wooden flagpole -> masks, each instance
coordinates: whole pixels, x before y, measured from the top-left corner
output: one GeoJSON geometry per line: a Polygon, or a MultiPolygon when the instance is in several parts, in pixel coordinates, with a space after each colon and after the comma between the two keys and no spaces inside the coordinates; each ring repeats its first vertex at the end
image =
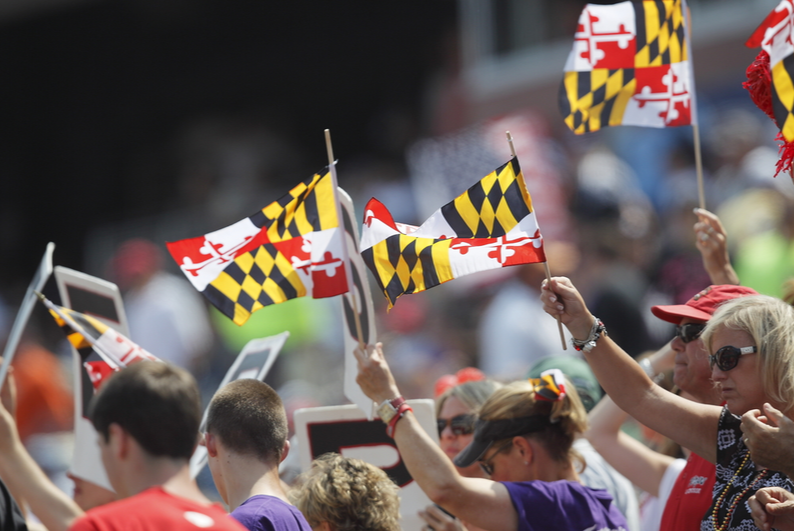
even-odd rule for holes
{"type": "MultiPolygon", "coordinates": [[[[567,348],[561,319],[559,315],[556,317],[562,346],[563,350],[567,350],[567,348]]],[[[512,157],[516,158],[517,157],[512,137],[510,131],[506,131],[506,135],[509,146],[511,151],[512,157]]],[[[547,261],[543,261],[546,277],[548,282],[552,281],[551,280],[551,275],[549,266],[547,261]]],[[[536,209],[534,204],[533,209],[534,213],[536,209]]],[[[526,181],[525,184],[526,187],[526,181]]]]}
{"type": "MultiPolygon", "coordinates": [[[[350,296],[353,308],[356,328],[360,348],[365,352],[366,346],[363,340],[363,333],[358,306],[356,293],[350,289],[352,284],[352,268],[346,252],[346,261],[345,268],[348,284],[350,296]]],[[[337,186],[336,177],[335,162],[329,129],[325,129],[324,131],[330,170],[334,176],[335,197],[337,193],[336,186],[337,186]]],[[[341,225],[341,208],[339,204],[339,200],[335,198],[337,213],[338,221],[341,225]]],[[[343,237],[343,245],[347,247],[347,243],[343,237]]],[[[344,231],[344,227],[340,226],[340,229],[344,231]]]]}
{"type": "Polygon", "coordinates": [[[698,124],[698,119],[693,58],[693,49],[691,43],[691,25],[690,12],[686,0],[682,0],[683,20],[686,24],[685,31],[685,37],[690,85],[691,118],[693,131],[695,159],[696,165],[698,193],[699,197],[699,205],[701,209],[706,209],[703,179],[703,172],[702,157],[700,141],[700,134],[698,124]]]}

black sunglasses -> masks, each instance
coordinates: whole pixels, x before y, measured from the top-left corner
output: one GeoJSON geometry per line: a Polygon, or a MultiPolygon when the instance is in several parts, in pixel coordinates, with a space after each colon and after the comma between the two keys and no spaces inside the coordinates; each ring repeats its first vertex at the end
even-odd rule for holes
{"type": "Polygon", "coordinates": [[[737,366],[742,355],[756,353],[757,351],[757,346],[752,346],[739,348],[732,346],[724,346],[717,350],[714,355],[709,356],[711,370],[716,365],[722,371],[728,371],[733,369],[737,366]]]}
{"type": "Polygon", "coordinates": [[[437,426],[440,437],[445,428],[449,425],[452,433],[456,436],[472,434],[475,429],[475,425],[476,417],[471,414],[461,414],[449,419],[437,419],[437,426]]]}
{"type": "Polygon", "coordinates": [[[685,343],[689,343],[699,338],[706,326],[704,323],[689,323],[682,325],[677,325],[675,329],[675,336],[681,339],[685,343]]]}
{"type": "Polygon", "coordinates": [[[484,459],[479,461],[478,463],[483,472],[489,476],[493,475],[494,470],[492,462],[495,457],[513,444],[513,439],[505,443],[498,448],[492,454],[488,459],[484,459]]]}

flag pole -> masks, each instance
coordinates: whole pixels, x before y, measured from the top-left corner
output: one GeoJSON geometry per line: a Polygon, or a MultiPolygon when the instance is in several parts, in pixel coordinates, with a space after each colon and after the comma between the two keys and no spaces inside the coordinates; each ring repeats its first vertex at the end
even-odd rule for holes
{"type": "Polygon", "coordinates": [[[123,367],[122,363],[106,351],[95,341],[93,337],[84,330],[82,326],[61,310],[41,293],[36,290],[35,294],[46,307],[55,313],[71,327],[73,331],[79,334],[91,344],[93,348],[103,359],[107,363],[113,368],[123,367]]]}
{"type": "MultiPolygon", "coordinates": [[[[346,253],[345,262],[345,268],[350,296],[354,313],[354,317],[358,339],[359,347],[364,351],[366,346],[363,340],[363,334],[356,294],[350,289],[352,277],[350,262],[346,253]]],[[[335,197],[337,192],[337,184],[335,162],[329,129],[324,130],[328,158],[329,162],[329,168],[332,174],[335,197]]],[[[340,223],[342,219],[339,200],[335,199],[338,223],[340,223]]],[[[343,248],[347,245],[344,241],[343,248]]]]}
{"type": "Polygon", "coordinates": [[[698,119],[694,72],[693,57],[693,49],[691,43],[691,25],[690,12],[686,0],[682,0],[683,20],[685,24],[685,36],[690,84],[691,118],[693,131],[694,147],[696,167],[699,205],[701,209],[706,209],[703,176],[703,169],[699,127],[698,126],[698,119]]]}
{"type": "MultiPolygon", "coordinates": [[[[563,350],[567,350],[567,348],[561,319],[559,315],[556,317],[562,346],[563,350]]],[[[510,131],[506,131],[506,135],[509,146],[511,151],[512,157],[517,158],[517,156],[510,131]]],[[[547,281],[550,282],[551,280],[551,275],[549,266],[546,260],[543,263],[545,271],[547,281]]],[[[533,209],[534,213],[536,210],[535,205],[533,209]]],[[[525,181],[525,188],[527,185],[525,181]]]]}

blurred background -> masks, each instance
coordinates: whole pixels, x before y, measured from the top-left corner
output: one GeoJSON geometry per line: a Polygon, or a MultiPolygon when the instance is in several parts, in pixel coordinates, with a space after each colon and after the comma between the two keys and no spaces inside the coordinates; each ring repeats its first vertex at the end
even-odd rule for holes
{"type": "MultiPolygon", "coordinates": [[[[692,128],[615,127],[576,137],[565,126],[557,109],[558,89],[583,1],[569,0],[433,0],[405,2],[186,0],[6,0],[0,3],[0,174],[0,337],[5,337],[48,241],[57,243],[53,262],[116,282],[125,294],[132,339],[159,356],[189,368],[200,381],[207,400],[246,341],[290,329],[292,335],[267,381],[281,393],[288,408],[342,403],[342,330],[337,300],[299,299],[260,311],[240,329],[203,302],[165,252],[164,242],[202,235],[254,213],[327,164],[323,129],[331,129],[340,185],[353,196],[359,217],[368,198],[379,198],[400,222],[416,224],[511,157],[504,131],[511,131],[545,239],[551,273],[570,275],[618,342],[634,356],[669,340],[673,328],[651,317],[651,304],[682,303],[709,284],[694,243],[696,192],[692,128]]],[[[743,45],[778,0],[691,0],[693,60],[703,149],[707,208],[720,216],[728,232],[732,260],[744,284],[778,297],[793,272],[793,181],[789,175],[773,176],[777,159],[776,127],[751,101],[741,84],[757,51],[743,45]]],[[[554,321],[542,314],[536,297],[544,268],[526,266],[468,277],[398,301],[390,314],[373,282],[379,335],[407,398],[429,397],[437,377],[471,365],[502,379],[522,377],[535,359],[562,352],[554,321]]],[[[29,437],[69,430],[70,352],[52,319],[38,308],[16,361],[45,382],[19,383],[31,397],[29,437]]]]}

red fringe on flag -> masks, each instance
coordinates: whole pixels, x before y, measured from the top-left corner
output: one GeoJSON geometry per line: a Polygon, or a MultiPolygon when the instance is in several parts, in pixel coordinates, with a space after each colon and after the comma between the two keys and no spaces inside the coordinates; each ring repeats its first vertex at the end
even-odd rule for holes
{"type": "Polygon", "coordinates": [[[779,148],[779,152],[780,158],[776,165],[776,172],[775,177],[782,171],[789,173],[791,178],[795,180],[795,176],[793,176],[793,142],[786,142],[780,131],[775,140],[782,142],[779,148]]]}
{"type": "Polygon", "coordinates": [[[775,119],[773,113],[771,93],[771,82],[770,59],[767,51],[761,50],[755,59],[747,69],[746,72],[747,81],[743,82],[742,86],[748,91],[751,98],[754,103],[773,120],[775,119]]]}
{"type": "MultiPolygon", "coordinates": [[[[747,90],[753,102],[766,114],[775,121],[772,104],[770,60],[768,53],[762,49],[746,71],[747,80],[742,85],[747,90]]],[[[793,143],[786,141],[780,131],[775,140],[783,143],[779,147],[780,158],[776,165],[775,178],[781,171],[788,172],[793,179],[793,143]]]]}

